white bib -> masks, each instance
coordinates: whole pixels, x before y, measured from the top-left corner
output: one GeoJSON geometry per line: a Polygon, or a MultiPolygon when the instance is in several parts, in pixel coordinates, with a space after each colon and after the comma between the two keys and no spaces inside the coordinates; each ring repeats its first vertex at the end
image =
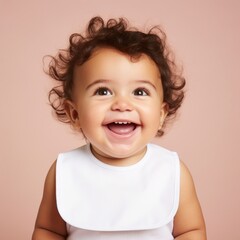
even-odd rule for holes
{"type": "Polygon", "coordinates": [[[177,211],[179,200],[179,194],[180,174],[179,159],[176,153],[172,152],[153,144],[148,144],[145,156],[137,163],[133,165],[125,167],[118,167],[105,164],[94,157],[90,150],[90,146],[86,145],[69,152],[59,154],[57,161],[56,174],[56,194],[58,211],[67,224],[77,228],[95,231],[132,231],[153,229],[160,228],[170,223],[173,219],[177,211]]]}

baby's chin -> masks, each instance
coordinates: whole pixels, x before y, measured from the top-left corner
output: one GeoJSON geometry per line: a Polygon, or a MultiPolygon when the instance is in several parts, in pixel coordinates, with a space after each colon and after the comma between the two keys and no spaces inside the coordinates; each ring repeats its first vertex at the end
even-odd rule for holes
{"type": "Polygon", "coordinates": [[[140,149],[135,150],[137,149],[128,148],[130,147],[126,144],[122,146],[118,146],[118,148],[104,149],[101,150],[92,148],[92,152],[95,157],[102,162],[113,166],[129,166],[134,164],[141,160],[142,158],[145,154],[146,150],[146,146],[140,149]]]}

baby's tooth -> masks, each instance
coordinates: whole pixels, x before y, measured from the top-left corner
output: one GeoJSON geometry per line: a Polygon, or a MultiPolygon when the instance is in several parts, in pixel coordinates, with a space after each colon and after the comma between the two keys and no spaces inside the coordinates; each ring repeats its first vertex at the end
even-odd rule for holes
{"type": "Polygon", "coordinates": [[[128,125],[126,124],[131,124],[131,122],[115,122],[115,124],[120,124],[121,125],[123,124],[128,125]]]}

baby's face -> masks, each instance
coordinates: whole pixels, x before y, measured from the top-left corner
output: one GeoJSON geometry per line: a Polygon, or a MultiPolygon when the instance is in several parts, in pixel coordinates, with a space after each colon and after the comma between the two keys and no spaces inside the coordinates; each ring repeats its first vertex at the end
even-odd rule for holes
{"type": "Polygon", "coordinates": [[[99,159],[110,164],[117,165],[129,165],[138,161],[144,154],[146,150],[146,144],[150,142],[155,136],[162,124],[166,115],[165,106],[163,102],[163,93],[159,70],[154,62],[148,56],[143,54],[139,59],[132,61],[129,56],[111,48],[102,48],[95,51],[89,60],[80,66],[76,66],[74,72],[74,81],[73,100],[69,105],[70,107],[68,111],[73,123],[76,127],[80,128],[85,136],[91,144],[93,152],[99,159]]]}

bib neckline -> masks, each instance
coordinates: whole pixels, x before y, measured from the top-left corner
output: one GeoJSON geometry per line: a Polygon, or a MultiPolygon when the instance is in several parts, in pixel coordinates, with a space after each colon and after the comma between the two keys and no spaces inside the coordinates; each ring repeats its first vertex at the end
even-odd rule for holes
{"type": "Polygon", "coordinates": [[[88,143],[86,146],[88,153],[89,153],[91,162],[98,166],[102,168],[104,168],[108,170],[119,171],[126,171],[135,169],[139,168],[144,165],[147,160],[148,160],[149,152],[149,147],[147,144],[147,149],[143,157],[137,162],[133,164],[126,166],[116,166],[105,163],[101,161],[97,158],[95,156],[92,152],[90,143],[89,145],[88,143]]]}

